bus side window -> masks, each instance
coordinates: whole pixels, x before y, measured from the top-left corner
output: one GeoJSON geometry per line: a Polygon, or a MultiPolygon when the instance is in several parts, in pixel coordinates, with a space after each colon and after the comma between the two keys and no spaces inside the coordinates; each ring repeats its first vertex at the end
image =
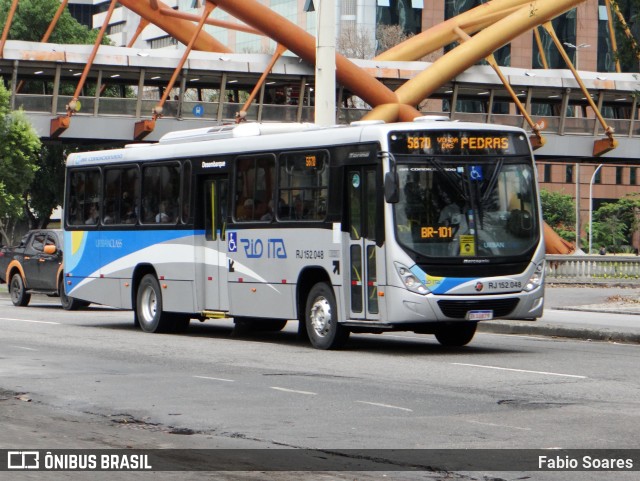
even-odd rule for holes
{"type": "Polygon", "coordinates": [[[143,171],[142,194],[142,219],[143,223],[158,223],[175,224],[179,216],[180,176],[180,165],[177,163],[145,167],[143,171]]]}
{"type": "Polygon", "coordinates": [[[277,197],[280,201],[277,211],[277,219],[282,220],[323,220],[327,212],[329,169],[328,152],[323,151],[284,152],[279,159],[279,180],[277,197]]]}
{"type": "Polygon", "coordinates": [[[99,212],[100,208],[99,204],[101,196],[101,175],[99,169],[78,170],[70,174],[69,202],[68,203],[69,207],[66,213],[68,225],[80,226],[91,225],[86,223],[87,220],[94,219],[93,226],[99,222],[94,211],[99,212]]]}
{"type": "Polygon", "coordinates": [[[275,185],[275,158],[271,155],[261,155],[263,156],[239,157],[236,161],[236,187],[234,207],[235,220],[240,222],[268,220],[266,216],[269,210],[269,203],[272,199],[275,185]]]}

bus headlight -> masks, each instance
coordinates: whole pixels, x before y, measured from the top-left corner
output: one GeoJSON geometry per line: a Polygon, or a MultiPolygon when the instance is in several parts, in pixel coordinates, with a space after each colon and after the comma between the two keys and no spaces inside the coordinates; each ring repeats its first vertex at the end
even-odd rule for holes
{"type": "Polygon", "coordinates": [[[411,272],[408,268],[401,264],[395,263],[396,268],[401,280],[406,288],[411,291],[423,295],[428,293],[429,291],[425,285],[411,272]]]}
{"type": "Polygon", "coordinates": [[[536,267],[535,271],[527,282],[524,287],[524,291],[530,292],[542,285],[544,276],[545,261],[541,261],[536,267]]]}

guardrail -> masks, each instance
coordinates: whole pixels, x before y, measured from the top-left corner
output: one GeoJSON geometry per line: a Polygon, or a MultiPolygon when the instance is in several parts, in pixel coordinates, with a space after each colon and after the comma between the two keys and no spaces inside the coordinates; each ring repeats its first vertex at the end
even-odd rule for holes
{"type": "Polygon", "coordinates": [[[546,281],[552,283],[619,283],[640,284],[640,256],[630,255],[546,255],[546,281]]]}

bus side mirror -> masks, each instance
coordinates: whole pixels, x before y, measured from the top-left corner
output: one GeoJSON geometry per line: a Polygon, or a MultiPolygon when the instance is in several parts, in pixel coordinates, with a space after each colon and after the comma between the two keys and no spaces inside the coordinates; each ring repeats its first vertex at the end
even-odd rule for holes
{"type": "Polygon", "coordinates": [[[394,171],[386,173],[384,180],[384,193],[385,199],[387,203],[399,203],[399,192],[398,188],[399,182],[399,178],[397,172],[394,171]]]}

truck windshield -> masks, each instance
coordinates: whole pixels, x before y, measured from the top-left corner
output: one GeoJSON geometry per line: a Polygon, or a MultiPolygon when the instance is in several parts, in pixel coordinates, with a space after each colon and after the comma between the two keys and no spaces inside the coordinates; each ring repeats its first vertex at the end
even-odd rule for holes
{"type": "Polygon", "coordinates": [[[535,178],[531,160],[524,157],[497,157],[493,156],[477,157],[448,156],[434,157],[396,155],[397,169],[399,175],[400,201],[394,205],[394,220],[397,240],[407,249],[425,257],[482,257],[515,256],[526,253],[538,241],[539,233],[535,178]]]}

